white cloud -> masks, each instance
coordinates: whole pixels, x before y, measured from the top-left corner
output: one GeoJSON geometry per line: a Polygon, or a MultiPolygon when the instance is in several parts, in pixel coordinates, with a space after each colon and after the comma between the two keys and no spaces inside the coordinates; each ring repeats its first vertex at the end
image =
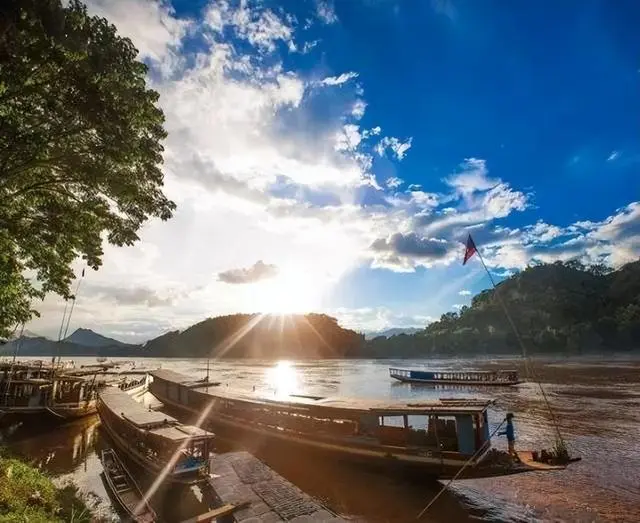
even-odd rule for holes
{"type": "Polygon", "coordinates": [[[122,35],[131,38],[140,54],[140,58],[160,62],[167,59],[172,49],[179,47],[182,39],[191,25],[192,21],[176,18],[174,10],[169,3],[152,0],[87,0],[86,3],[90,14],[106,18],[111,21],[117,21],[118,32],[122,35]]]}
{"type": "Polygon", "coordinates": [[[347,308],[339,308],[328,310],[327,313],[336,317],[342,326],[361,332],[372,332],[385,330],[390,328],[399,327],[407,328],[411,327],[422,328],[426,327],[429,323],[433,322],[434,318],[425,314],[409,314],[399,313],[383,306],[377,307],[347,308]]]}
{"type": "Polygon", "coordinates": [[[405,181],[397,177],[391,177],[386,180],[385,184],[388,188],[393,189],[395,189],[401,186],[404,182],[405,181]]]}
{"type": "Polygon", "coordinates": [[[468,196],[475,192],[488,190],[497,186],[501,181],[488,178],[488,172],[485,160],[474,158],[467,158],[460,166],[461,170],[451,175],[444,180],[447,184],[454,188],[462,196],[468,196]]]}
{"type": "Polygon", "coordinates": [[[367,105],[362,99],[357,99],[354,103],[352,107],[351,114],[356,120],[360,120],[364,116],[367,105]]]}
{"type": "Polygon", "coordinates": [[[320,84],[330,86],[336,86],[344,84],[358,77],[358,73],[354,72],[346,72],[348,73],[343,73],[338,76],[327,77],[320,81],[320,84]]]}
{"type": "Polygon", "coordinates": [[[615,161],[620,155],[619,151],[614,150],[614,151],[611,152],[607,159],[607,161],[612,162],[610,161],[615,161]]]}
{"type": "Polygon", "coordinates": [[[320,40],[312,40],[314,41],[306,42],[304,43],[301,52],[303,53],[301,54],[306,54],[312,51],[320,42],[320,40]]]}
{"type": "Polygon", "coordinates": [[[387,149],[391,149],[391,150],[398,160],[402,160],[405,156],[407,151],[411,148],[412,142],[411,136],[407,141],[403,142],[397,138],[393,137],[384,137],[375,147],[375,151],[382,157],[387,149]]]}
{"type": "Polygon", "coordinates": [[[332,24],[337,22],[338,18],[335,12],[335,9],[331,0],[318,0],[317,2],[316,11],[318,18],[322,21],[327,24],[332,24]]]}
{"type": "Polygon", "coordinates": [[[460,293],[457,293],[461,296],[470,296],[472,294],[471,291],[464,289],[458,292],[460,293]]]}

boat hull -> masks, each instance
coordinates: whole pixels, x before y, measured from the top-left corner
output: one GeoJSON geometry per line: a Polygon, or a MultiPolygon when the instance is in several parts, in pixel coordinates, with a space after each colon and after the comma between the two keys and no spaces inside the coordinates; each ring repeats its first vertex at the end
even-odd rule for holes
{"type": "MultiPolygon", "coordinates": [[[[151,475],[156,476],[163,472],[163,466],[155,461],[151,461],[131,447],[132,443],[121,436],[108,420],[108,418],[102,410],[107,408],[98,399],[97,410],[101,420],[101,425],[118,451],[133,463],[151,475]]],[[[196,472],[188,475],[167,474],[164,482],[183,485],[188,485],[197,484],[204,479],[196,472]]]]}
{"type": "Polygon", "coordinates": [[[391,377],[401,382],[419,383],[423,384],[438,385],[459,385],[501,387],[517,385],[523,383],[522,381],[498,382],[477,381],[469,380],[454,380],[432,379],[425,379],[406,377],[394,375],[391,375],[391,377]]]}
{"type": "MultiPolygon", "coordinates": [[[[303,437],[259,428],[245,422],[229,420],[212,411],[205,419],[202,426],[214,432],[218,438],[237,448],[242,448],[267,460],[269,455],[280,456],[292,453],[299,455],[306,453],[312,453],[341,463],[374,469],[387,473],[400,473],[435,479],[449,479],[457,475],[467,458],[456,459],[398,454],[391,454],[382,450],[375,450],[342,445],[331,442],[313,440],[303,437]]],[[[468,466],[458,478],[469,478],[488,477],[526,472],[530,469],[512,468],[507,472],[503,469],[485,469],[481,464],[468,466]]],[[[172,399],[157,394],[152,387],[151,392],[168,407],[189,417],[190,421],[201,417],[201,413],[172,399]]]]}
{"type": "Polygon", "coordinates": [[[134,521],[138,523],[151,523],[157,520],[156,514],[144,500],[143,496],[129,472],[112,449],[102,451],[101,459],[104,471],[103,476],[108,487],[108,490],[112,498],[123,513],[127,515],[129,521],[134,521]],[[122,488],[117,488],[119,484],[124,486],[126,483],[126,489],[122,488]],[[121,483],[117,483],[119,478],[121,483]],[[135,510],[140,507],[137,512],[135,510]]]}

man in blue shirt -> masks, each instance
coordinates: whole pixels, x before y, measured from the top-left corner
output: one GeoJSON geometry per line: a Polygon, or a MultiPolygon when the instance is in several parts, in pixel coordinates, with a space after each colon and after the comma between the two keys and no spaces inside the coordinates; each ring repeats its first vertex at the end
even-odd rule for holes
{"type": "Polygon", "coordinates": [[[513,413],[507,413],[506,418],[506,426],[505,430],[499,433],[499,435],[506,435],[508,443],[508,451],[515,459],[519,461],[518,455],[515,449],[515,433],[513,423],[513,413]]]}

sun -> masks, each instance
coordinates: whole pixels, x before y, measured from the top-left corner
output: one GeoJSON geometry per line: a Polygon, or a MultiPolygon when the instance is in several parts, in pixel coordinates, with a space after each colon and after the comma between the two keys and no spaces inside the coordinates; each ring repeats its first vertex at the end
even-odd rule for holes
{"type": "Polygon", "coordinates": [[[301,314],[310,312],[318,308],[323,290],[323,282],[316,279],[311,275],[289,270],[283,271],[274,279],[262,282],[258,285],[254,296],[256,309],[263,313],[284,315],[289,314],[301,314]]]}

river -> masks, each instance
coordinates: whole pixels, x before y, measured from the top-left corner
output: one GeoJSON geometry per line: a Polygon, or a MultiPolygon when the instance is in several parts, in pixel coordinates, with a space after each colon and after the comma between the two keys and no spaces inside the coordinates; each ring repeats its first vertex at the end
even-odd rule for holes
{"type": "MultiPolygon", "coordinates": [[[[529,370],[539,378],[572,454],[581,456],[583,460],[562,471],[453,482],[449,491],[436,502],[423,517],[422,521],[440,522],[459,521],[640,521],[640,358],[627,356],[614,359],[586,358],[536,360],[529,370]]],[[[274,391],[355,397],[392,398],[480,397],[497,400],[490,411],[490,421],[495,427],[509,410],[514,413],[518,448],[551,448],[556,433],[538,383],[529,382],[513,387],[480,388],[462,387],[435,387],[394,382],[388,375],[389,366],[424,367],[425,361],[397,360],[338,360],[282,362],[224,360],[211,362],[210,379],[235,388],[256,388],[272,395],[274,391]]],[[[304,462],[288,460],[289,456],[271,456],[268,464],[308,493],[317,497],[337,512],[350,518],[374,523],[411,521],[441,488],[441,483],[416,481],[313,459],[304,462]]],[[[73,481],[87,497],[104,520],[117,520],[100,477],[101,467],[97,452],[105,445],[97,416],[61,426],[45,425],[38,430],[22,428],[3,437],[14,451],[34,461],[62,482],[73,481]]],[[[522,374],[526,372],[519,359],[429,360],[429,368],[445,370],[462,369],[519,368],[522,374]]],[[[198,378],[206,375],[206,360],[166,360],[144,359],[137,364],[146,368],[169,368],[198,378]]],[[[198,492],[189,500],[164,492],[156,503],[163,507],[190,502],[197,504],[198,492]]],[[[504,449],[507,443],[498,437],[493,445],[504,449]]],[[[93,358],[80,359],[75,364],[96,363],[93,358]]]]}

